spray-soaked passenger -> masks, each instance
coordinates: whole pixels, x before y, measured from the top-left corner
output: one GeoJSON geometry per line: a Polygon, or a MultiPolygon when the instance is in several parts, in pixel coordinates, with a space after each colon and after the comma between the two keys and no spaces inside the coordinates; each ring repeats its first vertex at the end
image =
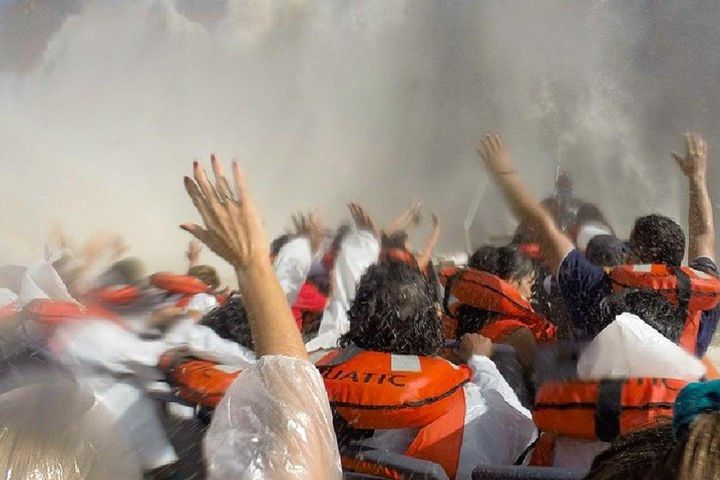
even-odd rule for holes
{"type": "Polygon", "coordinates": [[[444,344],[442,328],[434,303],[433,291],[419,269],[403,262],[387,260],[371,266],[362,278],[353,304],[348,313],[351,328],[341,339],[342,348],[329,354],[318,363],[339,422],[337,426],[341,448],[357,443],[439,463],[452,478],[469,478],[473,467],[480,463],[493,464],[512,464],[535,437],[536,431],[529,414],[491,360],[492,341],[473,333],[463,337],[459,354],[468,363],[459,367],[437,356],[444,344]],[[396,408],[373,408],[379,405],[396,405],[396,408]],[[402,408],[407,403],[416,404],[417,408],[402,408]]]}

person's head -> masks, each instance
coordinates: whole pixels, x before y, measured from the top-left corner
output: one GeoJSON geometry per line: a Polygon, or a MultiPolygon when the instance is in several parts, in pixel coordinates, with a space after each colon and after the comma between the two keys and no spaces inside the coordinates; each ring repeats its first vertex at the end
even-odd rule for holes
{"type": "Polygon", "coordinates": [[[634,314],[674,343],[678,342],[685,320],[684,312],[665,298],[662,294],[652,290],[638,289],[626,289],[620,292],[610,295],[604,298],[601,305],[603,325],[611,324],[618,315],[625,313],[634,314]]]}
{"type": "Polygon", "coordinates": [[[207,265],[195,265],[197,266],[190,267],[188,271],[188,275],[192,276],[200,280],[213,290],[216,290],[220,285],[220,280],[216,270],[214,267],[207,265]]]}
{"type": "Polygon", "coordinates": [[[469,267],[489,273],[496,276],[514,286],[520,293],[525,298],[529,300],[532,294],[532,288],[536,279],[536,272],[534,264],[528,257],[518,250],[512,247],[503,247],[483,246],[473,253],[468,262],[469,267]]]}
{"type": "Polygon", "coordinates": [[[382,233],[381,244],[382,249],[394,249],[408,250],[409,248],[408,242],[409,238],[408,233],[404,231],[400,231],[389,234],[382,233]]]}
{"type": "Polygon", "coordinates": [[[110,415],[97,404],[92,394],[83,391],[70,380],[49,378],[42,382],[16,388],[0,396],[0,474],[2,478],[15,479],[102,480],[126,480],[140,479],[140,470],[127,445],[115,432],[110,415]]]}
{"type": "Polygon", "coordinates": [[[675,446],[667,456],[664,463],[657,466],[647,478],[654,480],[686,480],[709,479],[716,480],[720,479],[720,411],[713,411],[699,414],[695,419],[687,432],[680,438],[675,446]]]}
{"type": "Polygon", "coordinates": [[[672,423],[674,436],[677,440],[677,444],[667,456],[664,463],[656,468],[652,478],[689,480],[702,479],[720,479],[720,380],[688,384],[678,395],[673,410],[673,419],[672,423]]]}
{"type": "Polygon", "coordinates": [[[288,242],[292,240],[293,236],[289,234],[284,234],[272,240],[270,246],[270,258],[272,263],[276,258],[283,246],[285,246],[288,242]]]}
{"type": "Polygon", "coordinates": [[[606,268],[610,268],[625,264],[627,261],[627,247],[621,240],[611,235],[599,235],[592,238],[587,245],[585,253],[587,260],[598,266],[606,268]]]}
{"type": "Polygon", "coordinates": [[[656,478],[647,476],[650,471],[662,462],[667,453],[675,444],[670,423],[666,422],[653,427],[639,430],[617,438],[608,449],[599,454],[593,461],[590,471],[584,479],[588,480],[628,480],[648,478],[656,478]]]}
{"type": "Polygon", "coordinates": [[[423,274],[415,267],[399,262],[381,262],[370,267],[362,277],[353,303],[348,313],[351,328],[340,340],[341,346],[354,345],[363,349],[399,354],[430,356],[436,355],[444,345],[443,333],[440,319],[434,303],[433,291],[423,274]]]}
{"type": "Polygon", "coordinates": [[[630,257],[633,263],[644,264],[663,264],[671,266],[680,266],[683,260],[685,252],[685,237],[682,229],[678,223],[667,217],[659,215],[648,215],[637,219],[632,230],[629,241],[630,257]]]}
{"type": "Polygon", "coordinates": [[[199,324],[209,327],[221,337],[235,342],[246,348],[253,350],[254,346],[246,310],[240,295],[232,295],[225,303],[213,309],[204,316],[199,324]]]}

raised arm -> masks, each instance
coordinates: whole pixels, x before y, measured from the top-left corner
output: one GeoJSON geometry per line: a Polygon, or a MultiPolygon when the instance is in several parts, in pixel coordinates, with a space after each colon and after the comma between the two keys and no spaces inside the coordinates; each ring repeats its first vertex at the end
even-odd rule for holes
{"type": "Polygon", "coordinates": [[[547,265],[553,272],[557,272],[560,264],[565,257],[574,247],[569,238],[562,233],[555,223],[552,217],[541,205],[521,180],[509,154],[500,137],[496,135],[487,134],[482,140],[477,150],[483,159],[488,172],[502,191],[514,214],[520,221],[524,221],[533,225],[539,233],[541,250],[547,265]]]}
{"type": "Polygon", "coordinates": [[[230,187],[219,161],[213,157],[212,164],[215,180],[214,186],[196,161],[194,165],[194,181],[185,176],[185,187],[201,217],[205,227],[194,224],[185,224],[180,227],[189,232],[235,268],[239,287],[245,301],[257,356],[282,355],[307,360],[307,354],[287,301],[269,260],[269,247],[259,214],[249,193],[244,177],[237,163],[233,162],[234,192],[230,187]]]}
{"type": "Polygon", "coordinates": [[[700,257],[706,257],[715,260],[715,233],[712,206],[707,186],[708,151],[706,142],[698,133],[686,133],[686,153],[684,157],[672,152],[672,156],[688,179],[689,183],[689,239],[688,256],[691,261],[700,257]]]}
{"type": "Polygon", "coordinates": [[[440,226],[438,218],[436,214],[432,212],[432,228],[429,236],[422,251],[417,257],[418,266],[423,273],[427,268],[431,261],[433,252],[438,242],[440,234],[440,226]]]}

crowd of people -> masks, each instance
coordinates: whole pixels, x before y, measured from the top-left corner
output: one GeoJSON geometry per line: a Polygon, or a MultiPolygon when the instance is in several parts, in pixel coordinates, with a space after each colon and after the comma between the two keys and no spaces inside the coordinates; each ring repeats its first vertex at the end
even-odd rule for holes
{"type": "Polygon", "coordinates": [[[707,184],[708,148],[700,134],[687,133],[685,155],[671,154],[689,185],[688,236],[677,222],[659,213],[638,218],[628,239],[619,238],[599,207],[575,197],[568,175],[559,174],[554,195],[540,201],[529,191],[500,136],[488,133],[477,147],[482,163],[519,222],[508,245],[482,245],[463,261],[444,261],[434,254],[441,233],[439,219],[432,213],[430,233],[418,252],[411,247],[412,230],[422,222],[422,206],[417,201],[385,227],[378,226],[361,204],[349,203],[350,222],[330,231],[315,213],[293,215],[291,232],[270,241],[239,166],[234,162],[228,178],[219,159],[211,157],[212,180],[197,161],[184,186],[202,221],[180,225],[190,236],[187,271],[146,273],[142,260],[128,256],[119,236],[98,236],[77,249],[60,233],[48,245],[44,258],[36,264],[0,266],[0,469],[5,479],[197,479],[483,478],[483,468],[506,468],[511,477],[609,479],[720,478],[720,379],[707,354],[720,317],[720,276],[715,257],[715,228],[707,184]],[[203,246],[235,269],[237,284],[224,287],[214,267],[200,262],[203,246]]]}

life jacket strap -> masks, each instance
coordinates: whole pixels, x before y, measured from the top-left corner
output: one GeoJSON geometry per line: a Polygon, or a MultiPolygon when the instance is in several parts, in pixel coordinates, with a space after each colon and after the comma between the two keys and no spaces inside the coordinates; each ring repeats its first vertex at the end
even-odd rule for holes
{"type": "Polygon", "coordinates": [[[597,437],[603,441],[610,442],[621,433],[621,429],[620,420],[622,412],[621,398],[623,387],[625,380],[604,380],[599,383],[598,390],[597,406],[595,413],[595,432],[597,437]]]}

